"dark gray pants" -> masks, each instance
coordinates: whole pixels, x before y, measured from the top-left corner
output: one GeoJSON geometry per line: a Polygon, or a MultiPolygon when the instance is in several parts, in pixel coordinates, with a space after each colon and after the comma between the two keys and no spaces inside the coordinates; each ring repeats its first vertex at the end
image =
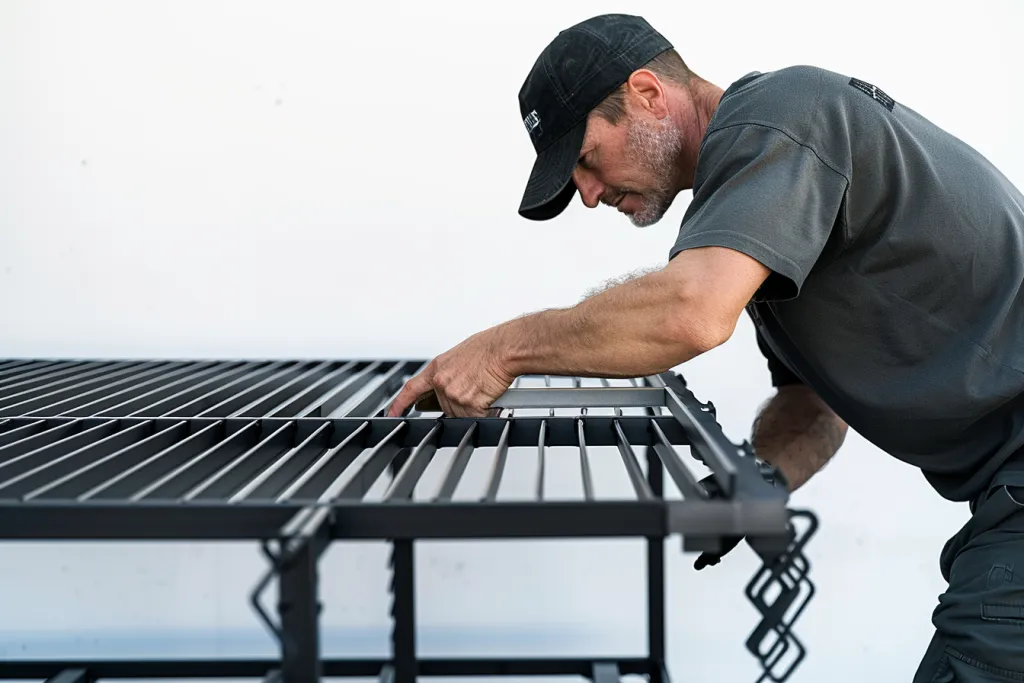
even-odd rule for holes
{"type": "Polygon", "coordinates": [[[949,587],[940,597],[932,618],[936,630],[912,683],[991,683],[1024,682],[1024,486],[1009,486],[996,484],[974,503],[972,516],[962,529],[945,544],[940,559],[941,572],[949,587]]]}

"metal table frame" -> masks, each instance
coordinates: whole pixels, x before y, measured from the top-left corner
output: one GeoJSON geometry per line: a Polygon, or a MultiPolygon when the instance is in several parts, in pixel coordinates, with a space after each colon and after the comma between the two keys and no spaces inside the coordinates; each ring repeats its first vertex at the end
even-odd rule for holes
{"type": "Polygon", "coordinates": [[[789,509],[787,492],[768,483],[770,471],[756,461],[748,443],[730,443],[717,423],[714,406],[698,401],[677,373],[635,379],[627,386],[584,387],[582,378],[573,378],[573,387],[512,388],[496,403],[500,416],[480,419],[456,419],[413,411],[395,419],[381,416],[389,401],[424,361],[21,361],[0,362],[0,540],[257,540],[270,567],[250,596],[254,610],[280,645],[280,658],[263,661],[8,661],[0,664],[0,679],[50,679],[67,683],[112,678],[260,677],[292,683],[312,683],[326,676],[376,676],[384,683],[407,683],[429,676],[576,675],[607,683],[627,674],[642,674],[653,683],[667,683],[666,657],[664,541],[680,535],[684,551],[718,550],[728,537],[743,536],[764,562],[745,590],[761,617],[745,645],[762,666],[761,680],[785,681],[806,654],[791,627],[814,593],[803,548],[818,525],[812,512],[789,509]],[[585,538],[635,537],[647,539],[647,656],[630,658],[432,659],[417,656],[414,584],[416,539],[585,538]],[[392,653],[386,660],[324,659],[320,651],[317,561],[331,543],[372,538],[390,542],[392,653]],[[549,500],[544,493],[546,448],[569,445],[579,450],[582,500],[549,500]],[[587,448],[616,447],[635,496],[626,500],[604,500],[594,494],[587,448]],[[530,500],[505,501],[497,495],[510,447],[537,449],[536,495],[530,500]],[[468,463],[478,448],[495,449],[488,484],[476,499],[455,501],[453,494],[468,463]],[[454,449],[443,479],[435,491],[416,494],[418,482],[439,449],[454,449]],[[710,470],[721,495],[709,497],[675,447],[684,446],[710,470]],[[262,606],[261,595],[276,580],[280,600],[273,611],[262,606]],[[376,500],[366,493],[384,477],[388,486],[376,500]],[[524,409],[547,409],[548,415],[516,416],[524,409]],[[665,495],[667,481],[682,495],[677,499],[665,495]],[[612,415],[587,414],[595,408],[615,408],[612,415]]]}

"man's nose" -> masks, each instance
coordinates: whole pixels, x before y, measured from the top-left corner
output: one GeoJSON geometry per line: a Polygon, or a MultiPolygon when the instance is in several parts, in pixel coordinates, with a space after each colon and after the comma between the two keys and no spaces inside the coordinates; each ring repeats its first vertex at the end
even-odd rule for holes
{"type": "Polygon", "coordinates": [[[581,169],[577,168],[573,174],[573,179],[580,194],[581,199],[588,208],[596,208],[599,204],[601,196],[604,190],[604,185],[591,174],[581,169]]]}

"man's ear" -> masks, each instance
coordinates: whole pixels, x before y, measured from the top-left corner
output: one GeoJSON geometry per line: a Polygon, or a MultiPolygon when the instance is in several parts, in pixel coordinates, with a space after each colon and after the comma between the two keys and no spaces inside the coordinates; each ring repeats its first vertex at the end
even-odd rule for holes
{"type": "Polygon", "coordinates": [[[668,109],[667,94],[661,81],[654,73],[646,69],[639,69],[631,74],[627,82],[627,93],[631,96],[632,104],[650,113],[659,119],[663,118],[668,115],[668,109]]]}

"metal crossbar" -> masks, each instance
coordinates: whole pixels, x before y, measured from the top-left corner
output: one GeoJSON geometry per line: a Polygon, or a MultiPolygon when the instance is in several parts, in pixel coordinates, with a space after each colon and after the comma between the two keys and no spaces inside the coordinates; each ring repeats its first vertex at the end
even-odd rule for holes
{"type": "MultiPolygon", "coordinates": [[[[252,593],[252,607],[281,647],[275,662],[166,662],[164,671],[190,676],[258,675],[289,682],[310,683],[328,675],[375,675],[401,683],[432,675],[576,673],[606,683],[628,673],[644,674],[654,683],[665,682],[664,539],[678,534],[684,551],[719,549],[727,537],[745,536],[765,563],[748,587],[748,596],[763,618],[746,643],[770,680],[784,680],[805,654],[790,627],[806,603],[809,565],[802,549],[817,525],[811,513],[790,511],[786,492],[769,484],[747,444],[732,444],[720,430],[713,405],[700,403],[675,373],[628,380],[523,376],[495,403],[499,416],[471,420],[415,411],[389,419],[382,414],[407,379],[426,364],[417,360],[285,361],[106,361],[14,360],[0,363],[0,540],[258,540],[270,568],[252,593]],[[415,542],[420,539],[565,538],[575,537],[638,537],[647,539],[648,655],[640,660],[425,660],[417,656],[414,600],[415,542]],[[391,543],[393,657],[385,662],[324,660],[320,655],[317,561],[329,545],[351,539],[379,539],[391,543]],[[578,463],[575,492],[550,478],[550,461],[578,463]],[[533,484],[524,492],[507,483],[508,463],[533,467],[533,484]],[[280,597],[276,616],[261,603],[262,593],[276,580],[280,597]],[[797,513],[813,522],[804,534],[790,521],[797,513]],[[713,477],[717,494],[710,497],[699,479],[713,477]],[[599,463],[605,476],[599,486],[594,474],[599,463]],[[466,475],[472,468],[484,481],[466,475]]],[[[10,662],[0,668],[0,678],[49,677],[151,677],[156,663],[10,662]]]]}

